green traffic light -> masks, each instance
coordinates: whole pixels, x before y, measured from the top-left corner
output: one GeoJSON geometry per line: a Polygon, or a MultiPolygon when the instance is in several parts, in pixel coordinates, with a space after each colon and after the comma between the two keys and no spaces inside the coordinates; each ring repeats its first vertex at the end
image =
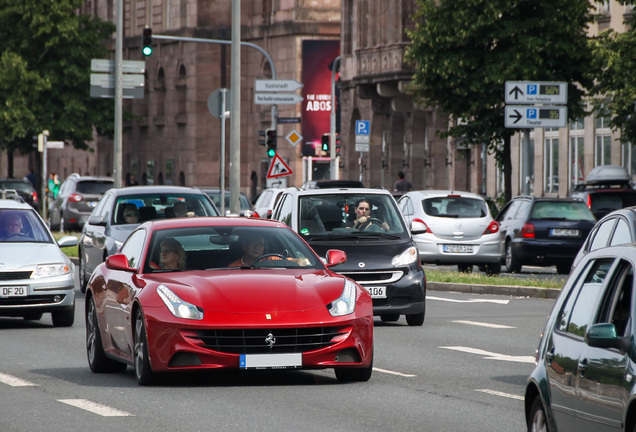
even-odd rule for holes
{"type": "Polygon", "coordinates": [[[270,157],[274,157],[276,153],[274,149],[268,149],[267,151],[267,155],[270,157]]]}
{"type": "Polygon", "coordinates": [[[148,56],[152,54],[152,47],[148,46],[144,46],[142,51],[145,56],[148,56]]]}

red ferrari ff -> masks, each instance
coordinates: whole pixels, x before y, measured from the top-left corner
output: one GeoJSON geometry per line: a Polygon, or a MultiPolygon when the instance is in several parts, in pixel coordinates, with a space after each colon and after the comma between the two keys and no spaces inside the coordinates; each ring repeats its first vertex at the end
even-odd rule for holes
{"type": "Polygon", "coordinates": [[[217,217],[213,218],[186,218],[151,221],[142,225],[130,235],[117,254],[109,256],[93,273],[87,287],[85,307],[87,356],[90,369],[95,373],[121,371],[133,365],[139,385],[151,384],[157,373],[220,368],[265,369],[303,368],[307,369],[334,368],[338,381],[367,381],[371,378],[373,359],[373,314],[371,297],[363,287],[327,268],[346,261],[345,252],[329,249],[324,263],[300,237],[284,224],[268,220],[217,217]]]}

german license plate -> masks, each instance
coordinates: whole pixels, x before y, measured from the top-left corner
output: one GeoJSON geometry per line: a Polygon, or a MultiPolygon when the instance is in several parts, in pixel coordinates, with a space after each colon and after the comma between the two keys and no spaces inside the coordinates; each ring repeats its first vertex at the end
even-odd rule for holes
{"type": "Polygon", "coordinates": [[[364,288],[368,291],[372,298],[386,298],[386,287],[384,286],[365,286],[364,288]]]}
{"type": "Polygon", "coordinates": [[[302,353],[283,353],[279,354],[240,354],[240,368],[245,369],[275,369],[298,368],[302,367],[302,353]]]}
{"type": "Polygon", "coordinates": [[[0,297],[4,298],[11,297],[26,297],[28,294],[28,286],[0,286],[0,297]]]}
{"type": "Polygon", "coordinates": [[[443,245],[443,251],[446,253],[472,253],[473,251],[473,246],[471,245],[443,245]]]}
{"type": "Polygon", "coordinates": [[[579,235],[579,230],[577,229],[565,229],[560,228],[556,229],[550,229],[549,232],[550,237],[551,236],[566,237],[578,237],[579,235]]]}

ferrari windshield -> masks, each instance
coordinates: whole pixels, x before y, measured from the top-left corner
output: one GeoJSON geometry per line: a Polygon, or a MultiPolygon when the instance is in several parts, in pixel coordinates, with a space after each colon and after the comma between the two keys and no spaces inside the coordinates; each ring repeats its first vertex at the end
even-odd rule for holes
{"type": "Polygon", "coordinates": [[[405,238],[409,236],[398,208],[391,196],[387,194],[369,194],[336,193],[332,194],[303,195],[299,198],[298,231],[303,237],[314,239],[322,237],[326,238],[343,237],[385,236],[395,238],[405,238]]]}
{"type": "Polygon", "coordinates": [[[154,272],[238,268],[300,268],[324,268],[320,261],[309,247],[290,229],[281,227],[212,226],[199,226],[195,227],[165,229],[155,231],[149,245],[144,272],[154,272]]]}

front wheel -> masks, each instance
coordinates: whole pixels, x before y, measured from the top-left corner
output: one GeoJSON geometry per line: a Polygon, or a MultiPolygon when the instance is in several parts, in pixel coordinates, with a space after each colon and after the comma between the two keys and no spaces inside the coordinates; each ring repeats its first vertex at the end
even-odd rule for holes
{"type": "Polygon", "coordinates": [[[339,382],[365,382],[369,380],[372,374],[373,366],[373,353],[372,355],[371,362],[369,366],[365,368],[341,368],[335,367],[335,373],[336,377],[339,382]]]}
{"type": "Polygon", "coordinates": [[[484,266],[484,270],[483,270],[487,276],[496,276],[500,274],[501,272],[501,263],[496,263],[492,264],[487,264],[484,266]]]}
{"type": "Polygon", "coordinates": [[[528,432],[549,432],[550,430],[545,412],[543,405],[539,396],[537,396],[533,403],[527,420],[527,424],[528,432]]]}
{"type": "Polygon", "coordinates": [[[506,265],[508,272],[513,273],[520,273],[522,265],[518,258],[515,257],[512,251],[512,246],[511,242],[506,243],[505,259],[506,265]]]}
{"type": "Polygon", "coordinates": [[[557,264],[556,267],[557,273],[561,275],[566,275],[570,272],[572,264],[569,262],[565,263],[557,264]]]}
{"type": "Polygon", "coordinates": [[[53,327],[69,327],[73,325],[74,321],[75,307],[75,303],[70,308],[57,311],[51,313],[52,317],[53,327]]]}
{"type": "Polygon", "coordinates": [[[149,359],[147,339],[143,315],[140,308],[135,314],[134,333],[135,338],[134,343],[134,365],[136,378],[139,385],[149,385],[153,383],[155,377],[152,371],[149,359]]]}
{"type": "Polygon", "coordinates": [[[425,318],[425,311],[423,311],[423,312],[415,314],[409,314],[405,315],[405,316],[408,326],[422,326],[424,322],[425,318]]]}
{"type": "Polygon", "coordinates": [[[473,265],[471,264],[458,264],[458,271],[461,273],[472,273],[473,271],[473,265]]]}

